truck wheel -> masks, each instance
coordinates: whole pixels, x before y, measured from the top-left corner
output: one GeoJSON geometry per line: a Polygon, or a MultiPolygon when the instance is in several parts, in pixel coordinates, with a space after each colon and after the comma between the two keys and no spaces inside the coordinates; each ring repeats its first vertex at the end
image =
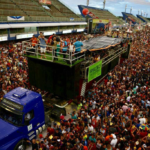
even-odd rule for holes
{"type": "Polygon", "coordinates": [[[26,141],[22,140],[18,142],[14,149],[15,150],[26,150],[26,147],[25,142],[26,141]]]}

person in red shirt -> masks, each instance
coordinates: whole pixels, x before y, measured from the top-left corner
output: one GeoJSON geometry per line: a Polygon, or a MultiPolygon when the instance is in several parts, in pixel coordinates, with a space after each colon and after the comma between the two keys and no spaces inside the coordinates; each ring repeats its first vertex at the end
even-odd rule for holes
{"type": "Polygon", "coordinates": [[[76,126],[76,128],[78,131],[79,133],[80,131],[80,127],[78,123],[76,126]]]}
{"type": "Polygon", "coordinates": [[[53,128],[49,127],[47,128],[48,136],[49,136],[54,134],[55,132],[55,130],[53,128]]]}
{"type": "Polygon", "coordinates": [[[48,39],[47,43],[50,44],[51,44],[51,42],[55,34],[51,35],[48,39]]]}
{"type": "Polygon", "coordinates": [[[33,35],[33,36],[30,40],[32,41],[32,45],[34,48],[37,43],[37,38],[33,35]]]}
{"type": "Polygon", "coordinates": [[[97,121],[95,117],[92,119],[92,125],[95,129],[97,125],[97,121]]]}
{"type": "Polygon", "coordinates": [[[141,138],[145,138],[143,137],[147,136],[148,132],[146,131],[141,130],[139,133],[140,137],[141,138]]]}
{"type": "Polygon", "coordinates": [[[70,43],[70,40],[67,36],[66,38],[66,42],[68,43],[68,47],[70,43]]]}
{"type": "Polygon", "coordinates": [[[7,64],[8,67],[11,67],[11,65],[9,61],[7,64]]]}
{"type": "Polygon", "coordinates": [[[105,84],[106,85],[107,85],[108,79],[107,78],[104,80],[105,84]]]}
{"type": "Polygon", "coordinates": [[[39,145],[40,149],[44,150],[46,147],[46,146],[42,140],[39,145]]]}
{"type": "Polygon", "coordinates": [[[89,150],[96,150],[96,144],[93,142],[91,142],[88,147],[89,150]]]}

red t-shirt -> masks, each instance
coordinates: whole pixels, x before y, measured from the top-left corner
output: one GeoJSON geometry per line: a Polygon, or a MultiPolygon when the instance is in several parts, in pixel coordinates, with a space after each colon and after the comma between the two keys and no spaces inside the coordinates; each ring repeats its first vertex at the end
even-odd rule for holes
{"type": "Polygon", "coordinates": [[[96,119],[93,119],[92,121],[92,125],[95,129],[97,124],[97,123],[96,119]]]}
{"type": "Polygon", "coordinates": [[[9,68],[11,66],[10,62],[8,62],[7,65],[9,68]]]}
{"type": "Polygon", "coordinates": [[[78,126],[75,127],[78,129],[78,133],[80,131],[80,127],[78,126]]]}
{"type": "Polygon", "coordinates": [[[55,131],[53,128],[49,128],[48,126],[47,131],[50,135],[52,135],[56,132],[55,131]]]}
{"type": "Polygon", "coordinates": [[[147,136],[148,133],[146,132],[140,132],[140,138],[142,138],[146,136],[147,136]]]}
{"type": "Polygon", "coordinates": [[[51,35],[48,40],[48,43],[50,43],[50,41],[53,37],[53,35],[51,35]]]}
{"type": "Polygon", "coordinates": [[[104,80],[105,84],[106,85],[108,81],[108,79],[106,79],[104,80]]]}
{"type": "Polygon", "coordinates": [[[9,49],[9,53],[13,52],[13,49],[9,49]]]}

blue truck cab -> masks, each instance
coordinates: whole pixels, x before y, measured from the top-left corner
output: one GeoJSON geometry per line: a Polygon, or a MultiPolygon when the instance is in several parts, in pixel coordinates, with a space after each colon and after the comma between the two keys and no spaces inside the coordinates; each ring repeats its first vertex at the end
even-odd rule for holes
{"type": "Polygon", "coordinates": [[[41,132],[45,129],[45,118],[44,107],[41,95],[32,91],[19,87],[18,87],[5,95],[0,103],[0,150],[25,150],[25,141],[27,140],[31,140],[34,138],[41,132]]]}

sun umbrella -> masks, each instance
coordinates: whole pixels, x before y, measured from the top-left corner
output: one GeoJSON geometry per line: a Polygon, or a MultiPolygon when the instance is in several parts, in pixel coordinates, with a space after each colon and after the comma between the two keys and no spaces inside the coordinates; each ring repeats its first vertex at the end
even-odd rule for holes
{"type": "Polygon", "coordinates": [[[143,130],[149,130],[149,126],[145,124],[142,124],[139,128],[143,130]]]}

